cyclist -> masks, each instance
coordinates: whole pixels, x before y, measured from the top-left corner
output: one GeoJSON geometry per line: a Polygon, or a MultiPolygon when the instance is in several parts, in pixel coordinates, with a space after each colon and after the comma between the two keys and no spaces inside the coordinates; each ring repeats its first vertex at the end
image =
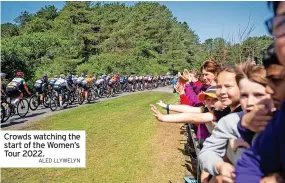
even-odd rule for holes
{"type": "Polygon", "coordinates": [[[94,84],[95,84],[97,79],[95,73],[92,77],[93,83],[94,84]]]}
{"type": "Polygon", "coordinates": [[[77,76],[72,75],[72,80],[74,85],[78,83],[77,82],[78,76],[76,75],[77,76]]]}
{"type": "Polygon", "coordinates": [[[6,74],[5,73],[1,73],[0,76],[1,74],[1,101],[3,96],[4,98],[6,96],[6,92],[4,91],[6,91],[6,87],[5,80],[6,74]]]}
{"type": "Polygon", "coordinates": [[[36,90],[40,95],[40,105],[43,105],[43,95],[45,90],[47,90],[48,84],[48,78],[47,74],[43,74],[42,78],[36,81],[36,84],[35,82],[34,87],[36,90]]]}
{"type": "Polygon", "coordinates": [[[15,101],[10,103],[13,103],[15,106],[19,100],[20,101],[23,97],[23,91],[25,90],[28,95],[30,96],[31,94],[28,88],[24,79],[24,73],[22,72],[17,72],[16,75],[16,77],[7,85],[6,92],[9,97],[11,97],[11,101],[12,101],[14,97],[15,101]]]}
{"type": "Polygon", "coordinates": [[[72,76],[71,74],[67,74],[66,80],[69,87],[74,89],[75,87],[72,76]]]}
{"type": "Polygon", "coordinates": [[[84,73],[81,73],[80,77],[78,77],[77,81],[78,87],[82,87],[83,84],[81,83],[84,81],[85,77],[84,73]]]}
{"type": "Polygon", "coordinates": [[[52,89],[53,88],[55,83],[58,79],[57,75],[56,75],[49,81],[49,85],[52,89]]]}
{"type": "Polygon", "coordinates": [[[65,80],[65,76],[62,74],[60,74],[60,78],[55,82],[54,87],[56,91],[57,91],[59,96],[60,106],[61,110],[63,108],[62,103],[62,97],[64,93],[64,90],[67,89],[69,90],[69,87],[67,81],[65,80]]]}
{"type": "Polygon", "coordinates": [[[83,87],[85,95],[86,102],[89,102],[87,101],[88,93],[90,91],[88,91],[91,86],[92,88],[93,82],[92,76],[93,75],[89,74],[87,76],[82,82],[83,87]]]}

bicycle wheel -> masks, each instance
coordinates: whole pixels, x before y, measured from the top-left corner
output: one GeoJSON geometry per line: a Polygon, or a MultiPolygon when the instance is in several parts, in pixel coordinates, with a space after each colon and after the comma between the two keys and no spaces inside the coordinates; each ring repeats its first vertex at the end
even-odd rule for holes
{"type": "Polygon", "coordinates": [[[5,117],[5,112],[6,114],[5,109],[2,105],[1,103],[1,123],[2,123],[5,117]]]}
{"type": "Polygon", "coordinates": [[[90,103],[93,97],[92,94],[91,90],[89,90],[87,94],[87,99],[88,103],[90,103]]]}
{"type": "Polygon", "coordinates": [[[34,111],[38,108],[39,104],[39,96],[38,95],[34,95],[32,96],[31,97],[31,98],[29,102],[30,109],[33,111],[34,111]]]}
{"type": "Polygon", "coordinates": [[[69,95],[69,105],[73,105],[71,104],[75,101],[75,97],[74,94],[75,96],[74,92],[70,92],[69,95]]]}
{"type": "Polygon", "coordinates": [[[47,108],[48,108],[50,104],[51,97],[48,93],[46,96],[45,94],[43,101],[43,105],[47,108]]]}
{"type": "Polygon", "coordinates": [[[64,95],[62,97],[63,102],[62,103],[63,108],[67,108],[67,107],[69,104],[69,95],[66,93],[64,93],[64,95]]]}
{"type": "Polygon", "coordinates": [[[111,89],[111,97],[115,97],[115,94],[114,89],[111,89]]]}
{"type": "Polygon", "coordinates": [[[22,101],[21,99],[17,105],[17,112],[20,117],[25,117],[29,110],[29,103],[27,99],[23,98],[22,101]]]}
{"type": "Polygon", "coordinates": [[[83,104],[84,100],[85,96],[84,98],[84,93],[81,91],[78,96],[78,104],[81,105],[83,104]]]}
{"type": "Polygon", "coordinates": [[[106,96],[108,99],[111,95],[111,88],[108,88],[106,92],[106,96]]]}
{"type": "Polygon", "coordinates": [[[55,111],[57,109],[58,105],[58,97],[55,95],[54,95],[50,98],[50,102],[49,106],[51,110],[51,111],[55,111]]]}
{"type": "Polygon", "coordinates": [[[5,103],[7,102],[1,104],[1,123],[5,122],[10,118],[11,114],[11,109],[9,103],[5,103]]]}
{"type": "Polygon", "coordinates": [[[98,94],[98,90],[96,89],[93,90],[93,96],[95,101],[97,98],[100,98],[98,94]]]}
{"type": "Polygon", "coordinates": [[[100,88],[97,90],[97,94],[99,95],[96,95],[100,98],[103,98],[103,90],[104,89],[100,88]]]}

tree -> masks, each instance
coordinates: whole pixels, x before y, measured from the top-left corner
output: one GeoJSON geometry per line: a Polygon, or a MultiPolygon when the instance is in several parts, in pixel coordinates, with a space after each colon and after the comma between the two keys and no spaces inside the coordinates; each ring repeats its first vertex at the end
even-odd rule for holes
{"type": "Polygon", "coordinates": [[[18,70],[23,70],[31,81],[43,73],[53,74],[68,73],[93,73],[100,74],[110,72],[126,74],[134,73],[139,74],[164,74],[171,70],[181,71],[185,69],[199,69],[202,63],[209,58],[213,58],[223,65],[229,64],[233,65],[250,57],[261,58],[261,52],[272,42],[272,38],[265,36],[249,38],[252,29],[250,23],[244,31],[240,31],[240,40],[236,42],[227,40],[223,38],[208,38],[204,43],[200,43],[198,35],[184,22],[179,22],[167,7],[158,3],[146,2],[138,2],[132,7],[118,2],[112,3],[66,2],[65,6],[59,11],[53,6],[45,6],[34,14],[24,11],[15,19],[19,25],[7,24],[2,24],[1,56],[2,70],[12,75],[18,70]]]}
{"type": "Polygon", "coordinates": [[[10,23],[4,23],[6,24],[1,24],[1,37],[4,38],[2,37],[7,37],[18,36],[19,34],[19,27],[18,29],[17,25],[10,23]]]}
{"type": "Polygon", "coordinates": [[[50,6],[45,6],[45,7],[40,9],[36,14],[35,16],[46,20],[54,20],[58,15],[57,10],[54,5],[48,5],[50,6]]]}
{"type": "Polygon", "coordinates": [[[21,26],[23,26],[30,21],[31,21],[31,20],[33,16],[33,14],[31,14],[27,11],[23,11],[25,12],[21,12],[21,13],[18,17],[13,20],[21,26]]]}

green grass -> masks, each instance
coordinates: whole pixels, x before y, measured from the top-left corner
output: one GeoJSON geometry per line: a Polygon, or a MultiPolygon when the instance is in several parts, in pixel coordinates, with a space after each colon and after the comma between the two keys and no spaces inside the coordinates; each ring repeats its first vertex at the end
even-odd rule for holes
{"type": "Polygon", "coordinates": [[[153,177],[151,177],[154,164],[152,163],[153,150],[150,143],[155,134],[155,131],[157,126],[149,107],[150,103],[155,103],[161,99],[166,102],[175,103],[177,99],[176,95],[166,93],[154,92],[146,92],[123,97],[93,105],[88,105],[58,114],[49,117],[21,130],[86,130],[86,168],[35,168],[31,169],[19,168],[9,168],[2,169],[2,181],[6,183],[28,183],[51,182],[81,183],[106,182],[152,182],[153,177]]]}

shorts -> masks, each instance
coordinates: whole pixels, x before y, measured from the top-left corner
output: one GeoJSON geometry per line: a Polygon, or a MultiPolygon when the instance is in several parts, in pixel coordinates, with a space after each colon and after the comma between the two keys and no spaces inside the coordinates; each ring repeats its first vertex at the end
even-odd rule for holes
{"type": "Polygon", "coordinates": [[[55,91],[56,91],[59,93],[57,94],[61,96],[64,92],[65,87],[66,88],[65,86],[57,85],[54,86],[55,91]]]}
{"type": "Polygon", "coordinates": [[[34,87],[39,94],[43,94],[44,91],[43,84],[35,84],[34,87]]]}
{"type": "Polygon", "coordinates": [[[83,87],[84,91],[88,91],[89,87],[87,84],[82,84],[82,89],[83,87]]]}
{"type": "Polygon", "coordinates": [[[82,82],[79,82],[78,85],[78,87],[83,87],[84,86],[82,82]]]}
{"type": "Polygon", "coordinates": [[[108,84],[109,87],[113,88],[113,84],[114,83],[110,82],[108,84]]]}
{"type": "Polygon", "coordinates": [[[18,89],[15,87],[7,87],[6,90],[7,96],[13,98],[19,97],[22,92],[18,89]]]}

